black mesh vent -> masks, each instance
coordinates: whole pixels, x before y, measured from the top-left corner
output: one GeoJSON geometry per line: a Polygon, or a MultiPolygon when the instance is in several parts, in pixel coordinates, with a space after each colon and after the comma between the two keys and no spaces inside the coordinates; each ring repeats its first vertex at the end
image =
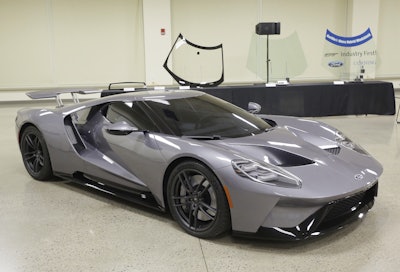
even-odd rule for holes
{"type": "Polygon", "coordinates": [[[367,206],[371,208],[374,202],[374,198],[377,196],[378,188],[378,184],[375,184],[374,186],[366,191],[362,192],[346,198],[335,201],[330,204],[326,207],[326,213],[323,218],[321,223],[318,228],[321,229],[326,229],[336,225],[340,225],[344,221],[350,218],[360,210],[367,206]]]}
{"type": "Polygon", "coordinates": [[[363,199],[365,194],[365,192],[363,192],[344,199],[339,200],[332,204],[329,211],[325,217],[324,221],[328,221],[333,220],[339,217],[344,215],[349,214],[355,210],[363,203],[363,199]]]}
{"type": "Polygon", "coordinates": [[[324,149],[324,150],[334,155],[338,155],[340,152],[341,148],[339,147],[332,147],[334,148],[330,148],[324,149]]]}

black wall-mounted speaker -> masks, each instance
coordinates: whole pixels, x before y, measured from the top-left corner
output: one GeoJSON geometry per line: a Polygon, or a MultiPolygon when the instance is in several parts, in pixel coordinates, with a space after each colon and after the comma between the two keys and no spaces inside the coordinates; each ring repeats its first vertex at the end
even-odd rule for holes
{"type": "Polygon", "coordinates": [[[256,34],[261,35],[273,35],[280,34],[280,22],[263,22],[257,24],[255,30],[256,28],[256,34]]]}

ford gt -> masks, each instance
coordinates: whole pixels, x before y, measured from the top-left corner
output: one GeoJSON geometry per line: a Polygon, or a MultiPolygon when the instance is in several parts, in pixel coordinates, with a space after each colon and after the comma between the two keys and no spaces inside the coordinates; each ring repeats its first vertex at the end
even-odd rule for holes
{"type": "MultiPolygon", "coordinates": [[[[378,179],[383,171],[382,166],[366,151],[335,128],[318,121],[285,116],[258,115],[258,106],[250,102],[249,112],[203,92],[192,90],[152,90],[127,92],[53,108],[23,109],[18,111],[16,119],[16,130],[23,162],[28,174],[37,180],[49,180],[54,176],[100,190],[122,198],[170,213],[179,226],[188,233],[199,238],[212,238],[230,231],[235,235],[281,240],[301,240],[320,235],[341,228],[351,222],[361,219],[373,205],[378,191],[378,179]]],[[[43,92],[30,92],[31,98],[42,98],[56,95],[43,92]]]]}

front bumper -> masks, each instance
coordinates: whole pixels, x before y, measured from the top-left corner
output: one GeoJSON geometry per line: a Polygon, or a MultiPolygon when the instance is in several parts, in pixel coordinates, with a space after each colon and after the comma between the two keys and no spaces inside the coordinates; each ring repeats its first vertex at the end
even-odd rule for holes
{"type": "Polygon", "coordinates": [[[257,238],[269,240],[295,241],[323,235],[341,228],[355,221],[362,219],[367,212],[371,209],[374,204],[374,200],[378,192],[378,182],[375,185],[366,191],[331,202],[319,209],[297,226],[288,228],[274,227],[260,227],[256,233],[250,233],[237,231],[233,231],[234,236],[257,238]]]}

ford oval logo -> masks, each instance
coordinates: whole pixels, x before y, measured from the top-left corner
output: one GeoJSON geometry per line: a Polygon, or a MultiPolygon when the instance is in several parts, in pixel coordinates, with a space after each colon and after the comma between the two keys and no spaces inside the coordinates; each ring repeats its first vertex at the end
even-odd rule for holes
{"type": "Polygon", "coordinates": [[[327,64],[331,67],[340,67],[344,65],[344,63],[340,61],[332,61],[327,64]]]}
{"type": "Polygon", "coordinates": [[[355,180],[362,180],[364,176],[361,174],[357,174],[354,176],[355,180]]]}

